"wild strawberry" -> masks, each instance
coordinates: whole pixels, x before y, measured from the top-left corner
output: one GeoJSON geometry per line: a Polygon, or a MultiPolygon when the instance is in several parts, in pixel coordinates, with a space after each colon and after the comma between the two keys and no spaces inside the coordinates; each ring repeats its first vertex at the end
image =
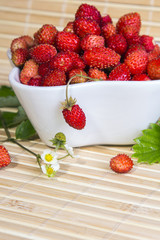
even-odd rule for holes
{"type": "Polygon", "coordinates": [[[53,45],[47,44],[40,44],[30,49],[30,54],[31,58],[32,58],[39,64],[43,63],[48,62],[57,54],[57,50],[56,49],[53,45]]]}
{"type": "Polygon", "coordinates": [[[49,73],[44,76],[43,81],[43,86],[57,86],[66,85],[66,76],[64,71],[63,70],[55,69],[56,70],[51,70],[49,73]]]}
{"type": "Polygon", "coordinates": [[[35,34],[34,32],[34,38],[36,43],[39,44],[49,44],[54,45],[55,41],[55,38],[58,31],[55,26],[54,26],[51,24],[47,24],[43,25],[35,34]]]}
{"type": "Polygon", "coordinates": [[[99,35],[101,34],[101,30],[100,27],[96,21],[89,19],[79,18],[74,21],[74,31],[78,36],[82,38],[83,37],[88,34],[92,34],[99,35]]]}
{"type": "Polygon", "coordinates": [[[124,63],[128,66],[131,73],[132,74],[139,74],[145,72],[147,66],[148,60],[148,56],[146,52],[147,51],[141,50],[136,50],[138,51],[134,51],[125,58],[124,63]]]}
{"type": "Polygon", "coordinates": [[[15,50],[12,54],[12,61],[15,65],[15,66],[19,67],[23,65],[25,64],[23,63],[25,63],[27,59],[29,54],[28,49],[23,48],[19,48],[15,50]]]}
{"type": "Polygon", "coordinates": [[[132,81],[146,81],[151,80],[147,74],[143,73],[141,74],[136,74],[132,77],[132,81]]]}
{"type": "Polygon", "coordinates": [[[68,76],[69,74],[69,79],[73,77],[74,77],[71,82],[71,84],[78,83],[83,83],[87,81],[88,80],[87,77],[88,75],[87,74],[84,70],[76,68],[77,69],[73,69],[69,72],[68,76]],[[75,76],[77,75],[82,75],[80,76],[75,76]],[[84,77],[85,75],[86,77],[84,77]]]}
{"type": "Polygon", "coordinates": [[[108,15],[101,17],[100,27],[101,26],[102,27],[107,24],[110,23],[112,23],[112,19],[111,19],[110,15],[106,14],[108,15]]]}
{"type": "Polygon", "coordinates": [[[48,74],[51,69],[50,68],[50,62],[45,62],[47,63],[43,63],[39,65],[38,70],[39,75],[43,77],[47,74],[48,74]]]}
{"type": "Polygon", "coordinates": [[[42,86],[42,77],[38,75],[34,77],[33,77],[29,80],[27,84],[31,86],[42,86]]]}
{"type": "Polygon", "coordinates": [[[133,52],[139,50],[144,50],[145,52],[145,49],[143,45],[138,43],[130,46],[129,47],[125,54],[125,58],[127,58],[127,56],[131,54],[133,52]]]}
{"type": "Polygon", "coordinates": [[[107,23],[109,24],[104,25],[101,30],[102,30],[102,34],[104,37],[106,41],[110,36],[111,36],[115,34],[116,34],[116,30],[115,26],[111,23],[107,23]]]}
{"type": "Polygon", "coordinates": [[[160,55],[160,46],[157,44],[155,44],[154,49],[148,53],[148,61],[152,60],[153,59],[158,58],[160,55]]]}
{"type": "Polygon", "coordinates": [[[65,27],[64,27],[63,31],[65,32],[69,32],[74,33],[74,29],[73,28],[74,23],[75,22],[71,21],[70,22],[69,21],[65,27]]]}
{"type": "Polygon", "coordinates": [[[6,148],[2,145],[0,145],[0,168],[4,167],[10,164],[11,160],[10,156],[6,148]]]}
{"type": "Polygon", "coordinates": [[[90,34],[86,35],[83,39],[82,37],[81,43],[81,47],[85,52],[85,50],[90,49],[94,47],[104,47],[105,43],[105,39],[101,36],[95,35],[91,35],[90,34]]]}
{"type": "Polygon", "coordinates": [[[127,65],[123,63],[119,65],[112,70],[109,75],[109,80],[122,81],[126,81],[131,80],[131,74],[129,68],[126,66],[127,65]]]}
{"type": "Polygon", "coordinates": [[[68,51],[66,50],[78,52],[80,51],[80,41],[79,37],[75,34],[70,32],[61,31],[60,33],[59,31],[56,37],[56,48],[60,51],[68,51]]]}
{"type": "Polygon", "coordinates": [[[149,76],[152,80],[160,79],[160,57],[157,58],[152,60],[148,62],[147,68],[147,72],[149,76]]]}
{"type": "Polygon", "coordinates": [[[53,69],[58,69],[62,70],[66,72],[70,71],[73,67],[73,61],[71,57],[68,53],[69,52],[59,52],[50,62],[50,68],[53,69]]]}
{"type": "Polygon", "coordinates": [[[77,10],[75,15],[75,19],[82,18],[94,20],[99,24],[100,24],[101,20],[101,15],[97,8],[95,6],[87,4],[81,4],[77,10]]]}
{"type": "Polygon", "coordinates": [[[153,41],[153,37],[151,36],[146,35],[142,35],[141,37],[140,35],[140,43],[144,46],[146,51],[149,52],[153,50],[155,45],[154,45],[153,41]]]}
{"type": "MultiPolygon", "coordinates": [[[[107,74],[103,71],[99,69],[95,68],[90,68],[88,72],[88,76],[95,79],[99,80],[103,80],[106,81],[108,79],[107,74]]],[[[93,80],[88,80],[91,81],[93,80]]]]}
{"type": "Polygon", "coordinates": [[[73,68],[84,69],[86,66],[82,58],[83,57],[79,57],[81,56],[75,52],[67,51],[67,52],[71,58],[73,62],[73,68]]]}
{"type": "Polygon", "coordinates": [[[63,108],[62,113],[64,118],[66,122],[67,123],[72,127],[78,130],[80,130],[84,128],[86,124],[86,117],[83,111],[79,106],[79,105],[74,103],[76,103],[76,100],[71,98],[63,103],[62,102],[63,108]]]}
{"type": "Polygon", "coordinates": [[[113,50],[112,49],[103,47],[99,48],[96,47],[85,51],[83,57],[86,64],[87,65],[91,67],[96,67],[100,69],[103,69],[113,67],[117,65],[119,63],[120,59],[120,55],[118,54],[113,50]]]}
{"type": "Polygon", "coordinates": [[[111,36],[107,39],[107,47],[108,47],[112,49],[119,54],[122,55],[126,52],[127,48],[127,42],[123,35],[121,34],[115,34],[111,36]]]}
{"type": "Polygon", "coordinates": [[[24,35],[20,37],[22,38],[20,39],[24,39],[27,44],[28,49],[29,48],[33,47],[35,43],[34,44],[34,40],[31,36],[27,35],[24,35]]]}
{"type": "Polygon", "coordinates": [[[116,25],[117,32],[123,34],[126,39],[130,39],[134,37],[134,36],[138,36],[140,31],[141,25],[141,20],[140,15],[136,12],[132,13],[130,13],[126,14],[119,18],[119,19],[116,25]]]}
{"type": "Polygon", "coordinates": [[[116,157],[111,158],[110,162],[110,166],[112,170],[118,173],[126,173],[132,169],[133,167],[133,162],[132,160],[128,155],[124,154],[119,154],[115,156],[116,157]]]}
{"type": "Polygon", "coordinates": [[[136,44],[140,44],[140,36],[138,35],[133,35],[135,36],[131,36],[133,37],[131,38],[126,39],[127,41],[128,46],[131,46],[136,44]]]}
{"type": "Polygon", "coordinates": [[[24,38],[20,37],[13,39],[11,43],[10,49],[12,53],[17,49],[21,48],[26,49],[27,49],[28,46],[27,43],[24,38]]]}
{"type": "Polygon", "coordinates": [[[38,64],[32,59],[30,59],[26,61],[21,72],[20,73],[20,80],[23,84],[27,84],[29,82],[30,78],[35,77],[37,74],[38,76],[38,64]]]}

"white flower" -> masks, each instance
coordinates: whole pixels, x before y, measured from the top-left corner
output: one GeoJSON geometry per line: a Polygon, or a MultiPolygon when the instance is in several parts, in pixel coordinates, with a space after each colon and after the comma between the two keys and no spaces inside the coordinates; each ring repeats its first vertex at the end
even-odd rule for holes
{"type": "Polygon", "coordinates": [[[57,162],[51,165],[46,165],[48,164],[44,165],[41,165],[42,172],[49,177],[54,177],[56,172],[58,171],[60,167],[58,161],[57,162]]]}
{"type": "Polygon", "coordinates": [[[44,149],[43,155],[42,153],[41,158],[44,162],[44,163],[51,164],[57,163],[57,156],[58,156],[56,152],[51,151],[50,149],[46,149],[45,151],[44,149]]]}
{"type": "Polygon", "coordinates": [[[68,146],[68,144],[65,144],[64,146],[69,155],[74,158],[78,158],[79,156],[78,155],[74,155],[74,153],[73,148],[68,146]]]}

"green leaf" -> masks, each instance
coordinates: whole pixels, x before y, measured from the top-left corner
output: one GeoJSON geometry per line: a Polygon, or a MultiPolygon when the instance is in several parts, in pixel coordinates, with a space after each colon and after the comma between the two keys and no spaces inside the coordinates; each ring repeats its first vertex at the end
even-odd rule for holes
{"type": "MultiPolygon", "coordinates": [[[[9,112],[3,112],[2,115],[3,118],[7,127],[12,124],[13,120],[15,117],[17,113],[9,112]]],[[[2,123],[0,118],[0,128],[3,128],[2,123]]]]}
{"type": "Polygon", "coordinates": [[[133,146],[134,153],[132,155],[132,157],[134,157],[138,159],[138,162],[147,163],[151,164],[154,163],[160,163],[160,122],[156,123],[158,124],[154,123],[150,124],[150,128],[142,131],[143,135],[133,140],[137,143],[133,146]]]}
{"type": "MultiPolygon", "coordinates": [[[[27,119],[28,119],[26,114],[24,110],[20,105],[18,108],[18,111],[16,113],[10,112],[4,112],[3,111],[2,116],[5,122],[7,127],[14,127],[16,126],[23,121],[27,119]]],[[[0,128],[2,128],[3,127],[0,119],[0,128]]]]}
{"type": "Polygon", "coordinates": [[[0,89],[0,107],[15,107],[20,106],[20,104],[12,88],[7,86],[1,86],[0,89]]]}
{"type": "Polygon", "coordinates": [[[13,119],[12,123],[11,123],[7,126],[10,127],[16,126],[23,121],[28,119],[28,118],[22,106],[20,106],[19,105],[18,110],[14,118],[13,119]]]}
{"type": "Polygon", "coordinates": [[[36,132],[31,123],[28,119],[22,122],[17,126],[15,136],[16,134],[16,139],[26,140],[32,138],[36,133],[36,132]]]}

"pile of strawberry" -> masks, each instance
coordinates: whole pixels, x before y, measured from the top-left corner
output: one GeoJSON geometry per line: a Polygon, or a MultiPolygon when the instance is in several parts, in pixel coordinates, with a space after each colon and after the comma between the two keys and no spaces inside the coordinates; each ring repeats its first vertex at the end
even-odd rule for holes
{"type": "Polygon", "coordinates": [[[67,24],[63,31],[58,31],[56,27],[50,24],[45,24],[31,37],[27,35],[19,37],[13,40],[10,47],[12,55],[12,60],[15,65],[21,69],[20,76],[20,81],[24,84],[39,86],[53,86],[66,85],[70,78],[76,75],[76,77],[72,79],[71,83],[80,83],[88,81],[92,81],[92,79],[102,80],[141,81],[160,79],[160,49],[159,45],[153,42],[153,37],[148,35],[140,35],[141,25],[141,20],[140,15],[136,12],[127,14],[120,17],[114,26],[110,15],[102,16],[96,7],[88,4],[81,4],[75,14],[75,19],[67,24]]]}

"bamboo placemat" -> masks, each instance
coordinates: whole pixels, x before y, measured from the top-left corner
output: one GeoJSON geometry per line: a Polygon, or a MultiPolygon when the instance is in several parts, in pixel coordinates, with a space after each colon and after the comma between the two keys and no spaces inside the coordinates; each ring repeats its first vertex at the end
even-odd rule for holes
{"type": "MultiPolygon", "coordinates": [[[[59,171],[54,179],[49,179],[42,174],[36,162],[35,158],[17,146],[10,143],[4,144],[11,154],[12,162],[9,166],[0,170],[0,240],[23,240],[27,239],[38,240],[159,240],[160,232],[160,165],[135,165],[132,171],[127,174],[115,174],[109,167],[109,162],[112,157],[119,153],[125,153],[131,156],[132,152],[131,146],[92,146],[77,148],[74,151],[79,155],[78,159],[67,158],[60,163],[61,167],[59,171]]],[[[96,6],[103,14],[109,13],[115,23],[119,17],[128,12],[137,11],[141,14],[142,22],[142,33],[153,35],[156,40],[160,40],[160,0],[124,0],[102,1],[32,0],[7,0],[0,0],[0,85],[4,84],[9,85],[8,77],[11,67],[6,55],[7,50],[13,38],[26,34],[32,35],[43,23],[51,23],[61,30],[66,24],[70,20],[74,18],[74,14],[79,5],[85,2],[96,6]]],[[[42,153],[46,146],[39,140],[23,142],[25,146],[38,153],[42,153]]],[[[5,139],[5,132],[0,128],[0,139],[5,139]]],[[[63,150],[58,152],[63,155],[63,150]]],[[[14,135],[14,128],[11,133],[14,135]]]]}
{"type": "MultiPolygon", "coordinates": [[[[12,163],[7,167],[0,170],[0,240],[20,240],[25,239],[42,240],[149,240],[159,240],[160,232],[160,165],[137,165],[136,162],[130,173],[124,174],[117,174],[112,171],[109,166],[109,162],[112,157],[119,153],[132,154],[131,146],[92,146],[76,148],[74,152],[80,156],[76,159],[69,157],[59,163],[61,167],[55,178],[49,179],[42,174],[38,166],[34,157],[17,146],[10,143],[4,143],[9,151],[12,158],[12,163]]],[[[23,142],[23,145],[35,152],[41,154],[46,147],[39,139],[35,141],[23,142]]],[[[4,131],[1,128],[0,133],[1,139],[5,139],[4,131]]],[[[58,154],[64,154],[62,150],[58,154]]],[[[14,135],[14,128],[11,133],[14,135]]]]}

